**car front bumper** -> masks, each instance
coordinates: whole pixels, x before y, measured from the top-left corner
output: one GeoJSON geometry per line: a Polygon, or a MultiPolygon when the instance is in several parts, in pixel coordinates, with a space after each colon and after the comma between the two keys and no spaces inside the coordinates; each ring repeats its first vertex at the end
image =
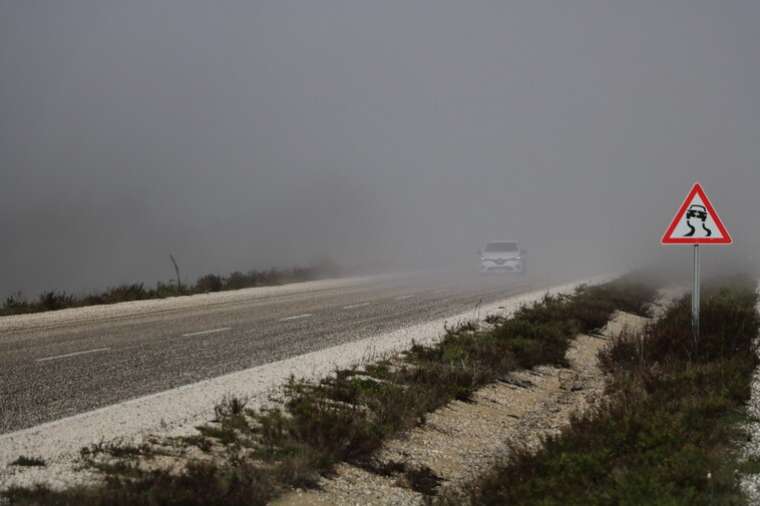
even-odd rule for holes
{"type": "Polygon", "coordinates": [[[480,269],[481,273],[498,273],[523,272],[523,265],[521,261],[515,262],[510,262],[499,265],[499,264],[489,262],[487,263],[482,263],[480,269]]]}

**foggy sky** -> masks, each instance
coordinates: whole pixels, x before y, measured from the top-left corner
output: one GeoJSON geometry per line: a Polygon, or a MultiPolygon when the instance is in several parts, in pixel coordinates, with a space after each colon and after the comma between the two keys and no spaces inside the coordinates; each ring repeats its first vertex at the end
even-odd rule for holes
{"type": "Polygon", "coordinates": [[[459,260],[477,262],[474,252],[487,239],[519,239],[535,259],[534,268],[600,271],[632,267],[651,258],[689,259],[686,248],[661,248],[657,241],[694,180],[701,180],[737,242],[730,252],[748,257],[759,244],[757,224],[760,163],[760,3],[752,0],[527,1],[305,1],[0,0],[0,296],[20,289],[31,295],[42,289],[90,290],[129,281],[152,281],[172,277],[168,253],[177,255],[186,276],[305,263],[327,254],[347,266],[410,268],[459,260]]]}

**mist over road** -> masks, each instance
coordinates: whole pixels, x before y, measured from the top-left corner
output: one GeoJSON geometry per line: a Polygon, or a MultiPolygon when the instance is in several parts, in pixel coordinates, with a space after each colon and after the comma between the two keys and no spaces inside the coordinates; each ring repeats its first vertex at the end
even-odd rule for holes
{"type": "Polygon", "coordinates": [[[57,324],[54,315],[42,325],[37,324],[0,328],[0,433],[15,431],[119,402],[390,331],[469,310],[483,304],[548,285],[546,281],[505,276],[481,277],[474,273],[442,274],[417,274],[354,279],[342,283],[320,282],[240,292],[197,297],[198,305],[186,298],[168,309],[165,300],[126,315],[85,319],[62,318],[57,324]]]}

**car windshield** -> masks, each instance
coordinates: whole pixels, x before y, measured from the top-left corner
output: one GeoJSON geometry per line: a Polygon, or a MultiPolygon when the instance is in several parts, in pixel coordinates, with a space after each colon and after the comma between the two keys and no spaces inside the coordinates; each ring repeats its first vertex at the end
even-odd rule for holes
{"type": "Polygon", "coordinates": [[[517,243],[513,242],[491,242],[486,245],[485,250],[487,252],[514,252],[518,251],[517,243]]]}

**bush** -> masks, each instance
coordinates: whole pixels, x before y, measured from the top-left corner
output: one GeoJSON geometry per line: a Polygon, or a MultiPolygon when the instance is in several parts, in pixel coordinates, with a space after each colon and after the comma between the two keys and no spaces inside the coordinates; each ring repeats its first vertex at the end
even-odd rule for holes
{"type": "Polygon", "coordinates": [[[27,313],[33,310],[29,302],[24,299],[20,293],[18,294],[7,297],[4,303],[3,307],[0,311],[1,315],[20,314],[27,313]]]}
{"type": "Polygon", "coordinates": [[[81,305],[85,306],[99,304],[111,304],[120,302],[149,299],[153,295],[143,287],[145,286],[141,283],[136,283],[134,284],[126,284],[111,288],[99,295],[91,295],[84,298],[81,305]]]}
{"type": "Polygon", "coordinates": [[[755,348],[755,331],[760,325],[760,319],[756,311],[757,294],[752,286],[734,285],[729,287],[707,287],[700,313],[701,334],[698,340],[694,338],[691,328],[691,304],[689,296],[683,297],[672,306],[657,324],[646,328],[643,336],[622,335],[601,356],[602,362],[607,370],[638,368],[683,361],[710,362],[737,355],[753,355],[755,348]]]}
{"type": "Polygon", "coordinates": [[[208,274],[198,279],[195,287],[195,291],[199,293],[216,292],[221,291],[224,285],[221,277],[213,274],[208,274]]]}
{"type": "MultiPolygon", "coordinates": [[[[439,503],[491,505],[514,504],[567,505],[647,504],[682,505],[744,504],[735,473],[734,443],[741,433],[733,422],[750,395],[750,383],[757,361],[754,344],[758,334],[757,296],[752,285],[745,282],[722,287],[707,287],[702,312],[702,333],[698,341],[693,339],[690,330],[690,301],[686,298],[677,301],[658,322],[647,327],[642,335],[622,335],[600,354],[601,364],[611,376],[607,386],[609,401],[584,415],[575,417],[561,434],[547,438],[542,449],[537,452],[514,446],[505,460],[472,485],[464,496],[452,493],[440,499],[439,503]]],[[[595,316],[585,323],[598,322],[595,316]]]]}
{"type": "Polygon", "coordinates": [[[250,282],[248,277],[241,272],[237,271],[230,274],[224,281],[224,290],[233,290],[245,288],[250,286],[250,282]]]}
{"type": "Polygon", "coordinates": [[[52,311],[74,306],[75,305],[73,296],[62,292],[48,291],[50,292],[45,292],[39,296],[36,306],[43,311],[52,311]]]}

